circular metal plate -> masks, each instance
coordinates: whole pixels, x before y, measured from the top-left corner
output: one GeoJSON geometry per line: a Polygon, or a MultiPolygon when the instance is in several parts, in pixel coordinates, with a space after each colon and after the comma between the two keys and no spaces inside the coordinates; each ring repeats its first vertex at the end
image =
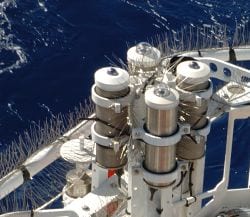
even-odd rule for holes
{"type": "Polygon", "coordinates": [[[93,150],[94,146],[92,141],[90,140],[84,139],[73,139],[63,144],[60,150],[60,154],[63,159],[69,162],[74,163],[89,163],[91,162],[93,157],[94,157],[93,150]]]}

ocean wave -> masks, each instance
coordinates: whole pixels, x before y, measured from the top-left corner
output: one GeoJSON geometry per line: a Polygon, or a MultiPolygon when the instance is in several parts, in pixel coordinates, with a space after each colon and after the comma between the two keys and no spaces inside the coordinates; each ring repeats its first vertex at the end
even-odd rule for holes
{"type": "Polygon", "coordinates": [[[13,41],[14,35],[12,34],[12,30],[11,23],[6,14],[6,10],[11,7],[16,7],[16,2],[13,0],[5,0],[0,3],[0,26],[1,24],[0,33],[0,60],[1,58],[0,67],[0,74],[6,72],[14,73],[13,72],[13,70],[19,68],[28,61],[25,53],[22,47],[17,44],[13,41]]]}

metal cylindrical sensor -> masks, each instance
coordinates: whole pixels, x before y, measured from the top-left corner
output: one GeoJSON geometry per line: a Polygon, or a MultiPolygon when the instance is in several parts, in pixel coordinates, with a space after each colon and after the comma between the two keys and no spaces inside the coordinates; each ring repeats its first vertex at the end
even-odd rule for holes
{"type": "MultiPolygon", "coordinates": [[[[178,93],[174,90],[169,88],[163,84],[158,85],[158,86],[148,89],[145,94],[145,100],[147,107],[146,125],[147,131],[151,134],[156,136],[163,137],[169,136],[175,133],[177,129],[177,107],[179,102],[179,98],[178,93]]],[[[155,146],[150,144],[146,144],[145,149],[145,165],[146,169],[152,172],[157,173],[164,173],[169,172],[174,169],[176,163],[175,156],[175,146],[168,146],[168,145],[160,147],[161,146],[155,146]]]]}
{"type": "MultiPolygon", "coordinates": [[[[129,81],[129,77],[128,72],[122,69],[110,67],[106,67],[98,70],[95,74],[95,80],[96,86],[94,90],[98,95],[105,98],[112,99],[118,98],[126,96],[129,92],[129,86],[128,88],[129,81]]],[[[128,108],[123,106],[120,113],[116,113],[113,108],[106,108],[96,104],[96,117],[100,120],[96,122],[95,128],[96,132],[104,136],[115,137],[127,133],[128,128],[127,124],[128,108]]]]}
{"type": "Polygon", "coordinates": [[[209,85],[210,70],[208,66],[205,64],[201,62],[197,61],[184,61],[179,64],[176,69],[177,78],[176,81],[178,88],[182,89],[186,91],[200,91],[208,89],[209,85]]]}
{"type": "Polygon", "coordinates": [[[176,151],[177,155],[178,158],[184,160],[192,160],[199,159],[202,157],[203,157],[205,150],[205,145],[206,141],[205,137],[200,136],[200,140],[198,143],[195,139],[195,136],[192,135],[188,136],[186,135],[182,137],[182,139],[177,145],[176,151]]]}
{"type": "MultiPolygon", "coordinates": [[[[177,86],[179,90],[183,90],[192,93],[207,91],[210,86],[210,82],[209,79],[210,75],[210,71],[209,67],[205,64],[201,62],[197,61],[186,61],[179,64],[176,71],[177,75],[177,86]]],[[[202,98],[199,103],[193,102],[188,100],[182,99],[179,105],[179,118],[181,122],[190,124],[191,128],[195,130],[203,128],[207,123],[206,114],[208,106],[208,100],[202,98]]]]}
{"type": "Polygon", "coordinates": [[[105,108],[100,106],[96,105],[96,117],[100,120],[98,121],[97,121],[95,126],[95,130],[97,133],[107,137],[115,137],[123,135],[127,133],[128,133],[127,116],[128,112],[128,108],[126,107],[122,108],[120,113],[117,113],[112,109],[105,108]]]}
{"type": "Polygon", "coordinates": [[[121,147],[116,153],[113,148],[108,147],[97,144],[96,145],[96,162],[102,167],[112,169],[118,169],[124,166],[127,162],[127,157],[125,156],[123,156],[123,150],[121,147]]]}
{"type": "Polygon", "coordinates": [[[175,90],[171,89],[163,84],[160,84],[155,87],[148,89],[145,94],[145,102],[147,106],[146,126],[148,131],[152,134],[158,136],[167,136],[171,135],[176,131],[177,127],[177,108],[179,101],[179,95],[175,90]]]}
{"type": "Polygon", "coordinates": [[[158,146],[154,146],[147,144],[146,143],[145,150],[145,165],[146,169],[154,173],[164,173],[172,171],[175,168],[176,164],[176,147],[172,145],[173,146],[168,146],[162,147],[158,146]]]}
{"type": "MultiPolygon", "coordinates": [[[[178,89],[193,94],[202,92],[207,91],[210,87],[210,83],[209,79],[210,75],[210,71],[209,67],[205,64],[201,62],[197,61],[186,61],[179,64],[176,71],[177,75],[176,81],[178,89]]],[[[199,99],[199,103],[183,98],[180,102],[179,107],[179,111],[178,115],[180,122],[190,124],[191,130],[196,130],[204,128],[208,122],[206,115],[208,107],[208,99],[199,99]]],[[[184,135],[181,140],[177,145],[176,154],[179,159],[193,160],[201,158],[204,155],[206,138],[202,137],[197,141],[194,135],[184,135]]]]}
{"type": "Polygon", "coordinates": [[[154,135],[159,136],[167,136],[171,135],[176,131],[177,127],[177,109],[175,109],[175,108],[164,111],[165,110],[158,110],[151,108],[148,107],[147,110],[147,118],[146,127],[149,132],[154,135]]]}
{"type": "MultiPolygon", "coordinates": [[[[98,95],[103,98],[112,99],[117,99],[126,96],[130,92],[129,85],[129,77],[128,72],[122,69],[113,67],[108,67],[97,70],[95,74],[95,88],[92,90],[98,95]]],[[[105,137],[114,138],[114,136],[119,143],[119,137],[127,133],[129,128],[127,122],[128,110],[128,106],[122,106],[119,113],[112,108],[107,108],[101,105],[96,105],[96,116],[98,120],[95,125],[95,131],[99,134],[105,137]]],[[[121,151],[123,147],[119,147],[121,148],[116,153],[113,148],[102,146],[102,144],[96,144],[96,161],[102,166],[108,168],[119,168],[124,165],[125,160],[118,157],[118,156],[121,151]]]]}
{"type": "Polygon", "coordinates": [[[194,130],[203,128],[207,123],[206,111],[207,113],[208,104],[207,100],[203,100],[205,99],[201,100],[201,104],[198,106],[195,102],[181,101],[179,105],[179,116],[181,120],[181,122],[190,124],[191,129],[195,129],[194,130]]]}

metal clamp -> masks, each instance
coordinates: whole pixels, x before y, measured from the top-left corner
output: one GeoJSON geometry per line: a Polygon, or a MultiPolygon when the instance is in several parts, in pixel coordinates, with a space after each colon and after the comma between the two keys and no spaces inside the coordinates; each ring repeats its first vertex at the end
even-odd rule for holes
{"type": "Polygon", "coordinates": [[[148,144],[155,146],[170,146],[174,145],[180,141],[181,139],[181,132],[179,127],[178,130],[175,134],[174,134],[170,136],[164,137],[162,137],[156,136],[146,132],[143,128],[134,128],[132,131],[132,138],[135,139],[140,139],[147,143],[148,144]]]}
{"type": "Polygon", "coordinates": [[[127,142],[129,137],[125,135],[118,138],[118,141],[117,139],[108,137],[101,135],[95,131],[95,124],[97,123],[93,123],[91,127],[91,131],[92,141],[103,146],[114,148],[115,152],[116,151],[127,142]]]}
{"type": "Polygon", "coordinates": [[[201,129],[196,130],[192,130],[191,133],[192,134],[194,134],[196,136],[204,136],[204,137],[208,136],[209,132],[210,133],[211,126],[211,122],[209,119],[208,122],[206,126],[201,129]]]}
{"type": "Polygon", "coordinates": [[[177,164],[177,168],[174,170],[170,172],[162,174],[163,173],[155,174],[157,173],[152,173],[144,168],[145,167],[142,167],[143,175],[144,179],[148,182],[153,183],[159,183],[157,184],[166,183],[170,183],[177,179],[178,175],[178,166],[177,164]]]}
{"type": "Polygon", "coordinates": [[[105,108],[109,108],[114,110],[116,114],[117,113],[120,113],[122,108],[123,107],[129,105],[132,100],[134,93],[133,88],[130,88],[130,90],[129,94],[123,97],[118,98],[114,99],[109,99],[98,95],[95,90],[96,85],[93,85],[92,88],[92,94],[91,92],[92,99],[95,104],[105,108]]]}
{"type": "Polygon", "coordinates": [[[109,147],[113,147],[113,140],[111,138],[104,136],[103,136],[99,134],[95,131],[95,125],[97,123],[94,123],[93,125],[92,123],[91,130],[92,141],[94,141],[94,142],[103,146],[109,147]]]}
{"type": "Polygon", "coordinates": [[[190,124],[186,123],[184,124],[179,124],[180,131],[181,135],[190,134],[191,128],[190,124]]]}

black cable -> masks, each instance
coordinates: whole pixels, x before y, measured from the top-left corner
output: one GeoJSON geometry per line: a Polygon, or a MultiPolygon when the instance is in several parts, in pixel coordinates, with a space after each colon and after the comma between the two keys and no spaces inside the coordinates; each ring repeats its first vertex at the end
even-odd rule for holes
{"type": "Polygon", "coordinates": [[[155,73],[152,74],[154,75],[152,75],[146,80],[142,89],[142,94],[144,94],[146,90],[146,87],[153,81],[154,81],[156,75],[156,71],[155,73]]]}
{"type": "Polygon", "coordinates": [[[233,63],[237,61],[236,56],[235,50],[231,47],[229,49],[229,62],[232,62],[233,63]]]}
{"type": "Polygon", "coordinates": [[[120,132],[121,133],[123,133],[123,135],[131,136],[130,135],[129,133],[125,133],[124,135],[124,128],[120,129],[122,128],[118,128],[114,126],[109,122],[107,122],[96,117],[91,118],[87,117],[85,118],[80,118],[81,121],[86,120],[100,122],[105,125],[120,132]]]}
{"type": "Polygon", "coordinates": [[[31,178],[30,173],[24,165],[22,165],[21,164],[20,169],[22,173],[24,182],[31,180],[31,178]]]}
{"type": "Polygon", "coordinates": [[[198,51],[198,56],[201,57],[202,57],[201,51],[199,49],[198,51]]]}
{"type": "Polygon", "coordinates": [[[190,196],[193,196],[192,187],[193,186],[192,179],[192,174],[194,169],[193,166],[193,161],[190,165],[189,176],[189,186],[190,196]]]}
{"type": "Polygon", "coordinates": [[[92,121],[91,120],[95,121],[99,118],[94,117],[90,118],[91,117],[83,117],[79,118],[79,121],[88,120],[92,121]]]}
{"type": "Polygon", "coordinates": [[[31,210],[30,217],[34,217],[34,211],[32,207],[31,210]]]}
{"type": "Polygon", "coordinates": [[[182,183],[187,173],[187,171],[183,172],[182,170],[181,174],[181,178],[177,185],[172,189],[174,189],[178,188],[182,183]]]}

